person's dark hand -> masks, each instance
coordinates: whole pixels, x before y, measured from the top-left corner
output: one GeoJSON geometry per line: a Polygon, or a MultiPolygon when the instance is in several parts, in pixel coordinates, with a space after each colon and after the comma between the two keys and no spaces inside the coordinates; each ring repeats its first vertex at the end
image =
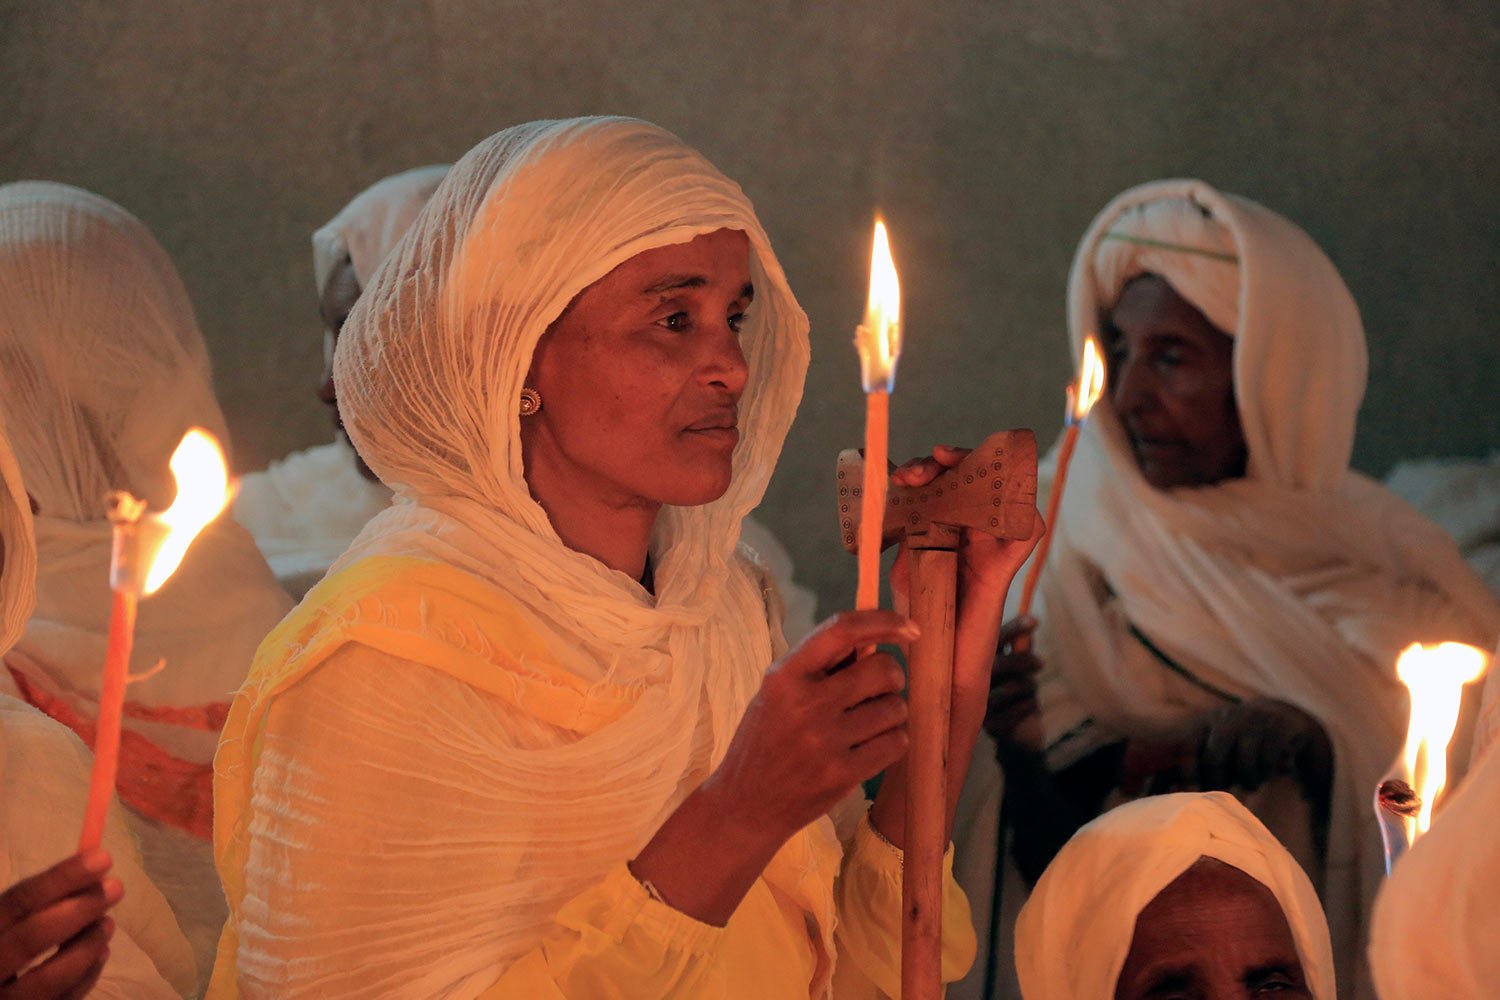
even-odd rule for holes
{"type": "Polygon", "coordinates": [[[1009,621],[1002,626],[999,648],[993,660],[989,700],[983,726],[1002,751],[1017,750],[1033,753],[1041,753],[1044,741],[1038,704],[1036,677],[1043,664],[1029,648],[1029,640],[1037,625],[1037,620],[1029,616],[1009,621]]]}
{"type": "Polygon", "coordinates": [[[1195,737],[1196,751],[1187,763],[1191,771],[1185,776],[1192,785],[1203,790],[1254,790],[1276,777],[1294,777],[1312,799],[1327,786],[1332,774],[1333,752],[1326,732],[1315,718],[1292,704],[1267,698],[1258,698],[1216,710],[1201,719],[1195,737]]]}
{"type": "Polygon", "coordinates": [[[0,895],[0,1000],[68,1000],[84,997],[98,979],[109,956],[108,943],[114,931],[113,920],[105,913],[123,897],[122,883],[106,876],[112,862],[107,853],[98,849],[84,856],[74,855],[36,875],[15,884],[0,895]]]}
{"type": "Polygon", "coordinates": [[[917,626],[902,616],[888,611],[848,611],[828,619],[767,671],[759,691],[747,709],[720,766],[708,781],[745,819],[783,840],[830,810],[858,784],[880,773],[905,754],[907,746],[907,706],[904,698],[905,674],[894,658],[882,651],[851,660],[854,651],[882,644],[906,644],[917,638],[917,626]]]}

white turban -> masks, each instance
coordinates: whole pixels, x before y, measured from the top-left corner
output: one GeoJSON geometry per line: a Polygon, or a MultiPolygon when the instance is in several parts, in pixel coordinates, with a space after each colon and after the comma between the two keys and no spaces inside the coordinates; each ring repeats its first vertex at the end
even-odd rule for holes
{"type": "Polygon", "coordinates": [[[316,286],[321,293],[334,269],[346,255],[350,258],[357,280],[362,288],[366,286],[385,257],[409,228],[450,168],[447,164],[416,168],[383,178],[357,195],[327,223],[312,233],[313,259],[316,286]]]}
{"type": "Polygon", "coordinates": [[[1335,773],[1324,887],[1326,908],[1347,989],[1360,996],[1363,979],[1352,966],[1363,951],[1364,925],[1382,874],[1380,843],[1368,809],[1372,790],[1401,747],[1408,702],[1392,666],[1399,651],[1413,641],[1457,640],[1490,647],[1500,633],[1500,607],[1443,532],[1379,485],[1347,468],[1366,371],[1364,334],[1354,302],[1331,262],[1304,232],[1271,210],[1192,180],[1146,184],[1118,196],[1097,217],[1078,247],[1069,287],[1069,333],[1076,353],[1131,277],[1153,271],[1234,338],[1234,387],[1248,449],[1247,476],[1205,487],[1157,490],[1144,481],[1107,396],[1099,401],[1079,440],[1039,601],[1042,711],[1055,764],[1064,765],[1086,746],[1124,737],[1181,738],[1204,714],[1234,701],[1261,697],[1290,702],[1320,721],[1335,749],[1335,773]],[[1139,636],[1173,661],[1168,666],[1139,636]]]}
{"type": "Polygon", "coordinates": [[[1226,793],[1159,795],[1114,808],[1078,831],[1047,868],[1020,914],[1016,934],[1016,960],[1021,988],[1027,1000],[1111,1000],[1130,949],[1138,915],[1158,894],[1203,857],[1218,860],[1237,869],[1268,888],[1278,901],[1291,929],[1308,988],[1315,1000],[1336,1000],[1333,960],[1327,927],[1313,885],[1292,857],[1252,814],[1226,793]]]}
{"type": "MultiPolygon", "coordinates": [[[[492,954],[519,955],[562,904],[643,845],[685,794],[720,760],[775,651],[760,574],[735,552],[742,517],[759,502],[799,401],[809,355],[808,326],[749,202],[738,186],[677,138],[650,124],[623,118],[592,118],[518,125],[484,140],[455,165],[406,236],[377,272],[345,324],[334,361],[340,408],[349,435],[370,467],[397,492],[397,502],[370,522],[332,572],[369,556],[408,556],[449,564],[496,587],[546,639],[550,652],[588,690],[628,689],[641,692],[630,712],[584,739],[474,774],[466,793],[529,815],[537,802],[550,802],[545,838],[496,830],[494,843],[475,844],[491,858],[526,858],[486,946],[492,954]],[[739,408],[742,438],[733,455],[733,480],[722,498],[702,506],[662,508],[650,546],[656,591],[563,544],[524,480],[518,398],[537,341],[578,294],[622,263],[651,248],[679,244],[722,229],[745,232],[756,297],[740,334],[750,374],[739,408]]],[[[815,885],[813,861],[798,860],[799,879],[815,885]]]]}

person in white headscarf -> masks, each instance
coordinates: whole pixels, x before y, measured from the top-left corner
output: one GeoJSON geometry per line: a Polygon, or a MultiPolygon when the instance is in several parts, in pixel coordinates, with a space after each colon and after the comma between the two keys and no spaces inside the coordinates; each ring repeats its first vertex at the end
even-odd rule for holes
{"type": "Polygon", "coordinates": [[[408,229],[449,168],[444,164],[416,168],[384,178],[360,193],[312,235],[313,268],[324,331],[324,370],[318,390],[319,400],[328,407],[336,433],[336,440],[284,456],[262,471],[243,476],[233,506],[233,516],[250,531],[281,584],[298,599],[322,577],[371,517],[390,504],[391,491],[374,476],[350,446],[339,422],[332,372],[333,351],[344,322],[381,262],[408,229]]]}
{"type": "Polygon", "coordinates": [[[1148,1000],[1156,997],[1189,996],[1202,1000],[1239,1000],[1266,995],[1309,1000],[1337,1000],[1334,964],[1328,928],[1316,894],[1305,872],[1271,833],[1231,795],[1215,792],[1166,794],[1121,805],[1081,828],[1048,866],[1020,914],[1016,934],[1016,962],[1024,1000],[1148,1000]]]}
{"type": "Polygon", "coordinates": [[[1496,904],[1495,893],[1500,877],[1500,749],[1500,652],[1497,648],[1485,685],[1482,711],[1467,777],[1439,806],[1431,827],[1399,860],[1378,895],[1371,924],[1368,955],[1379,1000],[1489,1000],[1500,982],[1500,908],[1496,904]]]}
{"type": "MultiPolygon", "coordinates": [[[[809,326],[741,189],[673,135],[633,119],[591,118],[517,125],[482,141],[455,166],[352,312],[334,362],[345,426],[364,459],[398,495],[263,647],[228,721],[218,754],[216,854],[231,910],[209,996],[352,996],[736,998],[863,998],[897,994],[905,727],[899,667],[885,653],[853,657],[866,643],[910,641],[916,628],[895,612],[846,612],[788,652],[769,575],[736,548],[741,519],[760,499],[801,395],[809,326]],[[866,816],[857,782],[889,766],[881,794],[866,816]]],[[[951,799],[978,734],[1004,591],[1033,543],[969,539],[959,618],[951,799]]],[[[944,899],[944,977],[962,974],[974,949],[965,900],[949,878],[944,899]]]]}
{"type": "MultiPolygon", "coordinates": [[[[1383,871],[1378,831],[1369,814],[1369,796],[1402,744],[1408,699],[1393,669],[1398,652],[1413,641],[1457,640],[1489,647],[1500,632],[1500,608],[1443,532],[1381,486],[1349,469],[1356,415],[1365,385],[1366,349],[1358,308],[1333,265],[1305,232],[1271,210],[1195,180],[1148,183],[1118,196],[1095,220],[1077,251],[1069,288],[1069,326],[1075,357],[1089,333],[1101,335],[1109,366],[1108,388],[1081,433],[1037,605],[1034,653],[997,658],[998,703],[991,717],[1013,806],[1014,856],[1033,874],[1071,830],[1112,799],[1167,788],[1236,790],[1309,868],[1323,895],[1343,981],[1352,997],[1369,997],[1368,973],[1361,962],[1368,910],[1383,871]]],[[[974,779],[959,840],[964,882],[982,910],[995,876],[999,771],[974,779]]],[[[1012,622],[1009,639],[1031,630],[1012,622]]]]}
{"type": "MultiPolygon", "coordinates": [[[[224,421],[213,393],[207,351],[182,283],[167,256],[142,223],[111,201],[74,187],[46,182],[19,182],[0,187],[0,405],[34,509],[37,552],[36,608],[0,671],[0,690],[27,702],[91,740],[111,606],[109,581],[112,529],[106,515],[109,491],[126,490],[159,511],[172,502],[175,484],[167,462],[186,430],[199,426],[225,441],[224,421]]],[[[129,685],[117,787],[144,849],[148,869],[207,965],[225,909],[211,866],[212,756],[230,697],[244,678],[257,644],[291,607],[247,533],[229,518],[219,518],[198,537],[179,569],[158,593],[140,602],[130,671],[144,677],[129,685]]]]}
{"type": "MultiPolygon", "coordinates": [[[[90,779],[91,756],[75,734],[19,700],[0,693],[0,915],[0,996],[22,996],[39,1000],[87,995],[108,1000],[164,1000],[192,994],[196,981],[191,952],[163,898],[141,868],[139,854],[118,807],[109,811],[100,849],[83,856],[74,853],[90,779]]],[[[0,420],[0,654],[11,649],[34,606],[36,557],[28,497],[0,420]]]]}
{"type": "MultiPolygon", "coordinates": [[[[349,445],[338,412],[332,365],[337,338],[362,289],[369,284],[379,264],[403,236],[450,167],[434,164],[387,177],[359,194],[312,236],[314,272],[324,328],[325,368],[317,395],[329,407],[338,438],[334,442],[297,452],[243,478],[234,503],[234,516],[251,531],[281,583],[298,599],[320,580],[371,517],[390,504],[391,494],[349,445]]],[[[803,638],[815,624],[816,596],[792,580],[792,557],[767,528],[747,516],[741,537],[775,576],[786,608],[785,631],[791,643],[803,638]]]]}

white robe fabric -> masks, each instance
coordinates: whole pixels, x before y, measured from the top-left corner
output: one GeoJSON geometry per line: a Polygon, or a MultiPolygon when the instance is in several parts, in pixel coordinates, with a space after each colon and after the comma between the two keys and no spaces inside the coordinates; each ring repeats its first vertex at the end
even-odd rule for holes
{"type": "Polygon", "coordinates": [[[1118,978],[1128,956],[1138,915],[1165,888],[1201,858],[1215,859],[1240,870],[1272,891],[1288,920],[1309,991],[1315,1000],[1336,1000],[1334,964],[1326,922],[1310,881],[1292,857],[1252,814],[1227,793],[1181,793],[1152,797],[1117,807],[1079,830],[1048,867],[1020,914],[1017,930],[1017,965],[1024,1000],[1113,1000],[1118,978]]]}
{"type": "MultiPolygon", "coordinates": [[[[1069,284],[1069,328],[1075,356],[1130,277],[1154,272],[1235,339],[1233,381],[1249,454],[1247,477],[1202,488],[1157,491],[1142,478],[1107,397],[1098,403],[1079,440],[1038,600],[1041,707],[1054,766],[1065,766],[1091,749],[1121,738],[1173,738],[1230,698],[1268,697],[1292,703],[1318,719],[1334,743],[1336,768],[1323,893],[1347,996],[1371,996],[1362,956],[1369,908],[1383,873],[1378,829],[1370,819],[1369,797],[1405,738],[1407,699],[1394,673],[1394,657],[1409,642],[1454,639],[1489,648],[1500,633],[1500,607],[1441,530],[1382,487],[1348,468],[1366,369],[1364,337],[1356,306],[1331,262],[1300,228],[1263,207],[1190,179],[1146,184],[1120,195],[1098,215],[1079,247],[1069,284]],[[1191,680],[1169,670],[1129,632],[1132,624],[1193,675],[1191,680]]],[[[979,818],[959,844],[961,869],[980,882],[993,877],[994,825],[979,818]]],[[[971,799],[988,797],[992,816],[999,783],[992,764],[971,771],[971,799]]],[[[990,885],[963,882],[979,907],[990,885]]]]}
{"type": "Polygon", "coordinates": [[[1491,1000],[1500,988],[1500,906],[1495,898],[1500,877],[1500,737],[1500,652],[1497,648],[1485,686],[1482,719],[1468,776],[1440,805],[1430,830],[1403,856],[1380,891],[1374,910],[1369,947],[1369,959],[1380,1000],[1491,1000]]]}
{"type": "MultiPolygon", "coordinates": [[[[201,426],[225,442],[224,421],[213,393],[207,351],[181,281],[163,250],[139,221],[106,199],[67,185],[23,181],[0,187],[0,402],[27,489],[41,507],[36,521],[36,608],[0,672],[0,692],[22,697],[29,691],[72,726],[93,723],[111,603],[108,585],[112,530],[105,516],[107,491],[123,488],[162,510],[175,494],[168,459],[186,430],[201,426]]],[[[142,675],[162,661],[165,669],[127,688],[127,703],[148,716],[126,712],[125,729],[208,775],[218,731],[209,724],[243,680],[257,644],[291,607],[247,533],[229,518],[219,518],[200,535],[171,581],[140,604],[130,671],[142,675]]],[[[153,877],[166,894],[201,958],[211,955],[224,914],[208,841],[131,811],[153,877]]]]}
{"type": "MultiPolygon", "coordinates": [[[[19,700],[0,694],[0,863],[0,890],[49,868],[74,852],[88,791],[91,755],[77,738],[60,725],[19,700]]],[[[191,951],[164,899],[141,867],[138,849],[124,821],[123,811],[116,805],[108,813],[102,844],[115,860],[111,875],[122,880],[126,895],[113,911],[117,927],[106,966],[90,995],[105,1000],[162,1000],[189,995],[197,983],[191,951]]],[[[20,634],[34,601],[36,557],[28,499],[4,426],[0,420],[0,655],[9,649],[20,634]]]]}
{"type": "Polygon", "coordinates": [[[1454,538],[1464,558],[1495,594],[1500,596],[1500,450],[1484,460],[1430,457],[1399,462],[1384,480],[1386,487],[1435,522],[1454,538]]]}

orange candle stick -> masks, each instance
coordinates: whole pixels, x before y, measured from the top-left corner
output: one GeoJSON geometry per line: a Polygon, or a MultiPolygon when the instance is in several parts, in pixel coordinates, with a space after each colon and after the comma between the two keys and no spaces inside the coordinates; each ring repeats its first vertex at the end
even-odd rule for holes
{"type": "Polygon", "coordinates": [[[885,225],[877,218],[874,229],[869,295],[863,323],[857,328],[855,342],[861,361],[862,384],[866,395],[865,460],[860,502],[862,515],[858,553],[857,611],[879,608],[881,533],[889,479],[888,454],[889,401],[900,351],[900,288],[885,225]]]}
{"type": "MultiPolygon", "coordinates": [[[[1081,428],[1093,406],[1102,394],[1105,381],[1105,370],[1096,339],[1091,335],[1086,338],[1076,381],[1066,389],[1067,409],[1066,427],[1059,451],[1045,517],[1045,533],[1037,546],[1024,581],[1018,615],[1029,615],[1042,570],[1045,564],[1058,521],[1069,467],[1081,428]]],[[[1017,642],[1017,651],[1023,651],[1030,643],[1017,642]]]]}
{"type": "Polygon", "coordinates": [[[95,729],[94,760],[78,849],[82,854],[99,846],[117,777],[122,715],[138,600],[156,592],[176,569],[194,537],[222,511],[230,496],[225,459],[216,441],[205,430],[190,430],[169,461],[179,493],[170,507],[158,515],[145,514],[145,504],[124,492],[112,495],[110,518],[114,526],[110,581],[113,597],[107,647],[95,729]]]}

